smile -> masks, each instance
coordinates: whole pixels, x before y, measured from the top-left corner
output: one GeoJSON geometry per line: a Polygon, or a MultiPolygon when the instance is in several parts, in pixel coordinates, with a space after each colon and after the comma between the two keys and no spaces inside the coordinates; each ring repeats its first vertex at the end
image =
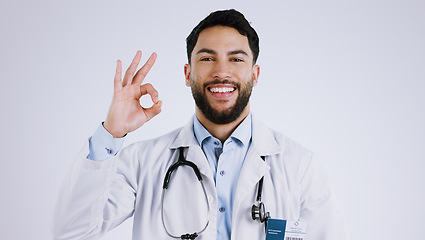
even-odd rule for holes
{"type": "Polygon", "coordinates": [[[225,93],[232,92],[236,89],[235,88],[227,87],[215,87],[208,89],[213,93],[225,93]]]}

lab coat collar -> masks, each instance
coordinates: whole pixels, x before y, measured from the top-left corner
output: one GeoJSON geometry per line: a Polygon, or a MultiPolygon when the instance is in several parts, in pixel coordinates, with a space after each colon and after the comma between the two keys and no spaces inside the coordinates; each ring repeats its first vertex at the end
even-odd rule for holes
{"type": "Polygon", "coordinates": [[[173,143],[171,144],[170,148],[172,149],[176,149],[182,147],[188,147],[195,146],[195,145],[199,146],[199,145],[196,139],[193,128],[193,119],[192,117],[185,126],[183,126],[177,136],[173,143]]]}
{"type": "MultiPolygon", "coordinates": [[[[251,172],[252,169],[258,169],[259,165],[264,166],[260,168],[265,171],[259,171],[255,174],[250,176],[254,178],[262,177],[269,168],[268,164],[261,159],[261,156],[267,156],[277,154],[280,152],[280,148],[275,139],[274,132],[257,120],[252,113],[252,143],[248,151],[243,168],[241,171],[242,179],[245,171],[251,172]],[[243,170],[248,169],[250,170],[243,170]]],[[[212,173],[207,160],[195,136],[193,128],[193,117],[182,129],[181,129],[173,143],[171,145],[170,149],[176,149],[180,147],[189,148],[186,155],[186,159],[195,163],[203,174],[209,178],[212,178],[212,173]]]]}
{"type": "MultiPolygon", "coordinates": [[[[213,181],[213,175],[207,161],[206,157],[198,143],[195,136],[193,128],[193,117],[191,120],[181,129],[173,143],[171,144],[170,149],[176,149],[182,147],[188,149],[185,152],[185,159],[194,163],[198,168],[202,175],[213,181]]],[[[210,189],[211,192],[214,189],[210,189]]]]}
{"type": "Polygon", "coordinates": [[[264,125],[252,114],[252,145],[251,147],[257,152],[259,156],[265,156],[277,154],[281,151],[280,147],[275,138],[274,131],[264,125]]]}

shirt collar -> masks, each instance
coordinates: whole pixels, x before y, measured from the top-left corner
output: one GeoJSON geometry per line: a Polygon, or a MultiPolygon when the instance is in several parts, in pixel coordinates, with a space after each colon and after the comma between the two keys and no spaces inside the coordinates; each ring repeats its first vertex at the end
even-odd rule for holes
{"type": "Polygon", "coordinates": [[[199,146],[203,147],[202,146],[203,141],[209,137],[213,137],[212,136],[204,127],[199,121],[196,116],[197,115],[194,115],[194,119],[193,126],[194,132],[196,139],[198,142],[199,146]]]}
{"type": "MultiPolygon", "coordinates": [[[[251,141],[252,131],[252,119],[251,114],[250,112],[247,116],[239,125],[233,132],[229,138],[234,138],[240,141],[243,145],[248,146],[250,139],[251,141]]],[[[210,137],[213,137],[205,128],[199,121],[195,114],[193,124],[193,128],[196,139],[201,147],[204,140],[210,137]]]]}
{"type": "MultiPolygon", "coordinates": [[[[251,113],[252,125],[252,134],[251,143],[250,147],[254,149],[252,150],[259,156],[266,156],[281,153],[282,150],[276,140],[276,134],[280,135],[264,125],[251,113]]],[[[176,149],[180,147],[187,147],[192,150],[188,152],[192,154],[197,154],[195,149],[198,147],[201,152],[202,152],[201,146],[199,144],[194,133],[194,121],[192,117],[185,126],[176,130],[175,134],[175,138],[170,145],[170,149],[176,149]]],[[[196,164],[200,167],[203,162],[197,162],[194,160],[196,164]]]]}

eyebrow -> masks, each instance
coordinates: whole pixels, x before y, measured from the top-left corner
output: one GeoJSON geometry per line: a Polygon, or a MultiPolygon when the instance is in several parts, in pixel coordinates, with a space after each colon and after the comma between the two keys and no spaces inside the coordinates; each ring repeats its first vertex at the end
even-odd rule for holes
{"type": "Polygon", "coordinates": [[[196,54],[197,55],[201,53],[216,54],[216,51],[209,49],[203,48],[199,50],[196,54]]]}
{"type": "MultiPolygon", "coordinates": [[[[216,54],[217,54],[217,52],[211,49],[203,48],[201,49],[196,53],[197,55],[201,53],[216,54]]],[[[245,51],[241,50],[234,50],[229,52],[228,51],[228,55],[235,55],[242,54],[248,56],[249,56],[245,51]]]]}
{"type": "Polygon", "coordinates": [[[241,50],[235,50],[230,52],[229,51],[228,55],[235,55],[242,54],[248,56],[248,55],[245,51],[241,50]]]}

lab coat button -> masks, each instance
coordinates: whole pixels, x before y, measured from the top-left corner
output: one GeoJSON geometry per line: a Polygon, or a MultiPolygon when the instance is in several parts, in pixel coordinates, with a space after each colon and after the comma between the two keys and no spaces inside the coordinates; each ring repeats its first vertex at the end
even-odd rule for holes
{"type": "Polygon", "coordinates": [[[224,207],[220,207],[219,209],[219,213],[220,211],[221,213],[225,211],[225,208],[224,207]]]}

